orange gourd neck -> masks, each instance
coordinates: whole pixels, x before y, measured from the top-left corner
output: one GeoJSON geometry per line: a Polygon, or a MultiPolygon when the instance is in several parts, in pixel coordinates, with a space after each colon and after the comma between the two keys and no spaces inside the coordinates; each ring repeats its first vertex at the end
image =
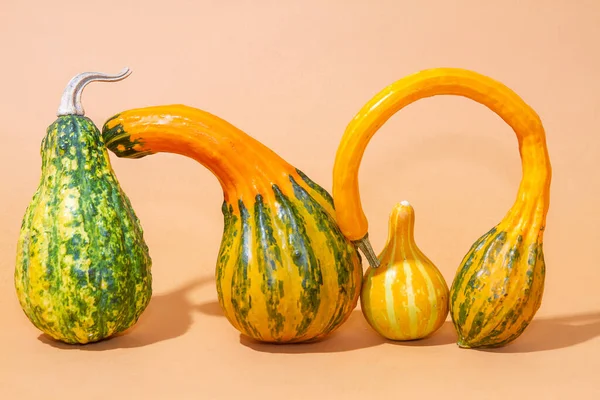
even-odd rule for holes
{"type": "Polygon", "coordinates": [[[543,236],[545,223],[549,207],[551,174],[551,168],[545,140],[545,133],[540,121],[538,120],[539,125],[532,123],[528,131],[516,132],[519,140],[519,149],[522,163],[522,177],[515,201],[501,223],[513,226],[515,232],[521,232],[528,231],[536,236],[541,240],[543,236]]]}
{"type": "Polygon", "coordinates": [[[394,207],[389,217],[388,230],[388,236],[384,248],[379,257],[383,266],[393,264],[407,259],[411,259],[417,257],[419,252],[414,241],[414,213],[408,202],[401,202],[394,207]]]}
{"type": "MultiPolygon", "coordinates": [[[[137,157],[160,152],[175,153],[194,159],[212,172],[220,182],[227,202],[253,200],[260,193],[264,198],[273,196],[272,185],[289,181],[289,175],[296,176],[296,169],[263,144],[221,118],[202,110],[182,105],[168,105],[129,110],[115,116],[105,124],[105,130],[122,129],[124,135],[128,135],[137,157]]],[[[111,141],[120,140],[120,135],[114,135],[111,141]]],[[[114,152],[126,151],[117,147],[114,152]]]]}
{"type": "Polygon", "coordinates": [[[380,127],[396,112],[417,100],[438,95],[457,95],[472,99],[493,111],[513,129],[517,136],[522,162],[522,178],[515,203],[506,216],[505,220],[515,222],[530,230],[539,230],[542,235],[549,204],[549,196],[551,176],[551,168],[546,145],[545,132],[539,117],[519,96],[507,87],[496,81],[483,75],[467,70],[452,68],[437,68],[420,72],[406,77],[387,87],[365,104],[347,127],[337,151],[333,174],[333,196],[336,206],[337,221],[346,237],[369,248],[368,239],[368,222],[361,205],[358,181],[358,171],[366,148],[370,140],[380,127]]]}

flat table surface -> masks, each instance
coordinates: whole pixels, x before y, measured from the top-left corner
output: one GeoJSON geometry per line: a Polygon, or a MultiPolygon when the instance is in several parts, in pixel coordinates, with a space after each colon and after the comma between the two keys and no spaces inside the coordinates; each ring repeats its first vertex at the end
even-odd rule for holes
{"type": "Polygon", "coordinates": [[[355,310],[349,320],[328,339],[312,344],[278,345],[260,344],[241,336],[225,319],[217,303],[212,276],[197,276],[167,291],[156,293],[147,310],[134,328],[122,335],[99,343],[82,346],[61,344],[47,338],[30,325],[13,301],[3,311],[3,328],[0,332],[0,340],[2,369],[0,391],[6,399],[36,398],[69,399],[85,398],[210,399],[295,399],[380,398],[391,395],[460,398],[510,399],[515,398],[565,399],[576,389],[579,399],[595,399],[600,395],[599,368],[600,312],[584,312],[566,316],[540,315],[517,341],[501,349],[483,351],[461,349],[455,344],[456,334],[449,320],[432,337],[420,341],[396,343],[385,340],[371,330],[359,309],[355,310]]]}

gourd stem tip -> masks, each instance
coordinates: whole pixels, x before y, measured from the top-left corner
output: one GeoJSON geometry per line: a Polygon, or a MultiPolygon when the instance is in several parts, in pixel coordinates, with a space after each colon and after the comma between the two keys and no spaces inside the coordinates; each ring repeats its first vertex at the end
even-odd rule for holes
{"type": "Polygon", "coordinates": [[[371,268],[378,268],[380,265],[378,258],[373,249],[368,238],[368,232],[363,238],[354,242],[357,246],[365,256],[371,268]]]}
{"type": "Polygon", "coordinates": [[[70,115],[86,115],[81,102],[81,97],[83,90],[87,85],[88,83],[96,81],[113,82],[119,81],[124,79],[131,74],[131,70],[128,67],[124,67],[118,74],[112,75],[96,72],[87,72],[81,73],[75,76],[70,80],[62,94],[60,105],[57,112],[57,116],[70,115]]]}

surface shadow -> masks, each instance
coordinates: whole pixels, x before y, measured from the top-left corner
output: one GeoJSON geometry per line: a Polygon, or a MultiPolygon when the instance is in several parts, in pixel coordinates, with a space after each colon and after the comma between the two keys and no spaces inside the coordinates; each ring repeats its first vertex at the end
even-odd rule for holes
{"type": "Polygon", "coordinates": [[[98,342],[81,345],[62,343],[42,333],[38,338],[41,342],[57,348],[69,350],[98,351],[127,348],[137,348],[172,339],[181,336],[187,332],[191,326],[193,312],[197,310],[197,305],[190,302],[187,297],[190,291],[215,281],[213,276],[201,278],[193,281],[169,293],[153,296],[148,306],[134,326],[119,334],[98,342]]]}
{"type": "Polygon", "coordinates": [[[348,319],[335,331],[330,335],[318,341],[307,343],[290,343],[280,344],[259,342],[240,333],[240,343],[245,346],[259,352],[296,354],[301,353],[328,353],[349,351],[367,348],[381,345],[386,343],[386,339],[377,334],[367,323],[360,310],[354,310],[348,319]]]}
{"type": "Polygon", "coordinates": [[[504,347],[487,349],[476,349],[480,351],[499,353],[526,353],[556,350],[577,345],[593,339],[600,336],[600,311],[568,316],[562,316],[534,319],[529,326],[519,338],[504,347]]]}
{"type": "Polygon", "coordinates": [[[445,321],[443,325],[439,329],[429,336],[422,339],[413,340],[409,341],[389,341],[390,343],[401,346],[418,347],[439,346],[455,344],[458,338],[455,330],[453,325],[451,321],[445,321]]]}
{"type": "Polygon", "coordinates": [[[196,306],[196,310],[204,314],[212,316],[218,316],[223,317],[225,316],[220,305],[218,301],[214,300],[209,302],[203,303],[196,306]]]}
{"type": "Polygon", "coordinates": [[[452,344],[457,340],[452,324],[448,321],[430,337],[412,341],[391,341],[381,336],[370,327],[364,317],[361,310],[357,309],[353,311],[348,320],[331,335],[319,341],[308,343],[280,344],[261,343],[241,334],[239,343],[256,351],[271,353],[285,353],[289,354],[308,353],[330,353],[351,351],[373,347],[386,344],[413,346],[432,346],[452,344]]]}

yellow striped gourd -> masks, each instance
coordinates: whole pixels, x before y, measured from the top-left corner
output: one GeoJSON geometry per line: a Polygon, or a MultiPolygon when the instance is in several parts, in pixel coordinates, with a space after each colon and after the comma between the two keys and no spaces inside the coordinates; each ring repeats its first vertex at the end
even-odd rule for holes
{"type": "Polygon", "coordinates": [[[406,200],[394,206],[389,219],[389,231],[386,244],[379,256],[380,268],[368,268],[364,277],[361,295],[361,309],[368,323],[381,335],[392,340],[412,340],[427,337],[440,328],[448,315],[449,288],[442,274],[428,257],[419,249],[414,239],[414,209],[406,200]]]}

